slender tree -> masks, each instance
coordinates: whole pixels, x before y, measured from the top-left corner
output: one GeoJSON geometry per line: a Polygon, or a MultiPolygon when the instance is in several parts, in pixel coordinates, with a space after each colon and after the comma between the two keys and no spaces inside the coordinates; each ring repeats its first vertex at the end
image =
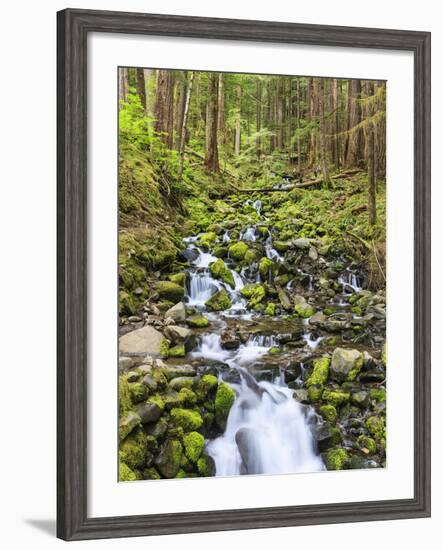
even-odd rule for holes
{"type": "Polygon", "coordinates": [[[320,158],[321,168],[324,182],[325,186],[329,184],[329,175],[327,158],[326,151],[325,119],[324,104],[324,79],[319,79],[318,100],[318,104],[320,124],[319,141],[320,158]]]}
{"type": "Polygon", "coordinates": [[[239,155],[241,148],[241,114],[242,92],[241,85],[237,83],[236,90],[236,98],[237,102],[236,105],[235,128],[235,155],[239,155]]]}
{"type": "Polygon", "coordinates": [[[206,117],[206,138],[205,165],[207,170],[213,173],[219,172],[218,145],[218,137],[217,133],[218,123],[218,77],[216,73],[212,73],[209,75],[207,96],[206,117]]]}

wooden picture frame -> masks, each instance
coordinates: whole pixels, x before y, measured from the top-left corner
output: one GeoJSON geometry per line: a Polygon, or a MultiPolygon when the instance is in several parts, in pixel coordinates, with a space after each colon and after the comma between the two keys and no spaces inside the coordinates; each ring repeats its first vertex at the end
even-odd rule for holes
{"type": "Polygon", "coordinates": [[[430,67],[430,33],[409,31],[173,16],[69,9],[58,13],[58,139],[58,205],[58,292],[57,296],[58,312],[58,387],[57,536],[66,540],[74,540],[258,528],[425,517],[430,515],[430,67]],[[411,51],[414,57],[414,266],[414,480],[414,499],[360,502],[182,513],[93,518],[87,517],[87,197],[87,37],[90,32],[158,35],[162,36],[300,44],[411,51]]]}

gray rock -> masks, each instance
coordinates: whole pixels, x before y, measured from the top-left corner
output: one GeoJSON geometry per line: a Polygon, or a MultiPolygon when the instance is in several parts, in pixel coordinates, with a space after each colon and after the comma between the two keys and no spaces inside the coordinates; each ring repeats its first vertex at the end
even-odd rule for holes
{"type": "Polygon", "coordinates": [[[185,307],[183,302],[179,302],[165,312],[165,317],[166,319],[171,318],[177,322],[181,322],[185,321],[186,317],[186,312],[185,307]]]}
{"type": "Polygon", "coordinates": [[[352,349],[336,348],[333,353],[330,367],[332,380],[333,379],[341,383],[346,380],[352,371],[352,380],[357,375],[362,367],[363,361],[363,356],[358,350],[352,349]]]}
{"type": "Polygon", "coordinates": [[[187,388],[192,389],[195,379],[194,377],[187,377],[181,376],[172,379],[169,385],[171,389],[178,391],[182,389],[183,388],[187,388]]]}
{"type": "Polygon", "coordinates": [[[280,302],[284,310],[289,311],[293,309],[293,307],[289,297],[286,292],[282,288],[278,286],[277,289],[280,302]]]}
{"type": "Polygon", "coordinates": [[[155,466],[162,475],[167,478],[174,478],[180,469],[183,453],[182,444],[177,440],[167,440],[163,446],[158,456],[155,461],[155,466]]]}
{"type": "Polygon", "coordinates": [[[135,366],[136,366],[139,361],[139,359],[138,358],[130,357],[119,357],[119,372],[120,374],[126,371],[135,366]]]}
{"type": "Polygon", "coordinates": [[[148,387],[148,389],[154,392],[157,390],[158,386],[157,382],[156,382],[150,374],[146,374],[143,378],[141,382],[148,387]]]}
{"type": "Polygon", "coordinates": [[[119,424],[119,436],[120,442],[131,433],[135,427],[139,425],[141,420],[139,416],[133,411],[130,411],[120,419],[119,424]]]}
{"type": "Polygon", "coordinates": [[[310,240],[304,237],[300,237],[302,238],[295,239],[292,244],[293,244],[293,246],[299,249],[305,249],[310,248],[310,240]]]}
{"type": "Polygon", "coordinates": [[[137,382],[141,374],[135,371],[132,371],[126,376],[127,382],[132,383],[137,382]]]}
{"type": "Polygon", "coordinates": [[[162,412],[160,408],[157,404],[148,401],[136,405],[136,411],[139,417],[142,424],[151,423],[156,422],[161,416],[162,412]]]}
{"type": "Polygon", "coordinates": [[[310,246],[309,252],[309,256],[313,261],[317,261],[318,259],[318,253],[315,247],[314,246],[310,246]]]}
{"type": "Polygon", "coordinates": [[[360,374],[359,378],[361,382],[366,383],[379,383],[384,381],[385,379],[385,373],[380,369],[373,369],[368,371],[367,371],[360,374]]]}
{"type": "Polygon", "coordinates": [[[301,295],[296,295],[293,297],[293,301],[295,305],[295,306],[301,304],[306,303],[306,299],[301,295]]]}
{"type": "Polygon", "coordinates": [[[189,376],[191,377],[196,376],[196,369],[191,365],[166,365],[163,363],[164,366],[163,369],[164,374],[168,380],[171,380],[178,377],[189,376]]]}
{"type": "Polygon", "coordinates": [[[308,320],[309,324],[314,325],[319,325],[327,320],[327,317],[321,312],[317,312],[308,320]]]}
{"type": "Polygon", "coordinates": [[[151,326],[146,326],[128,333],[120,337],[119,344],[119,350],[122,355],[136,355],[140,356],[143,355],[160,356],[160,346],[163,336],[161,333],[151,326]]]}
{"type": "Polygon", "coordinates": [[[303,389],[295,389],[293,395],[294,399],[300,403],[306,404],[309,403],[308,393],[307,390],[303,389]]]}
{"type": "Polygon", "coordinates": [[[367,391],[361,390],[362,391],[355,392],[351,394],[351,401],[353,404],[358,406],[362,408],[366,408],[368,406],[369,402],[369,394],[367,391]]]}
{"type": "Polygon", "coordinates": [[[190,329],[181,326],[173,325],[174,326],[169,326],[165,328],[164,332],[165,336],[175,344],[182,344],[186,342],[192,334],[190,329]]]}

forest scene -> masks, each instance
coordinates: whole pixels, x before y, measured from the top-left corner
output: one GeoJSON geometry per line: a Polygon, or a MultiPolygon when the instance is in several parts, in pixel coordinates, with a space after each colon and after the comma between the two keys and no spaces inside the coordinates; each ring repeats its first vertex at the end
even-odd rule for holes
{"type": "Polygon", "coordinates": [[[260,474],[282,474],[386,467],[386,83],[382,81],[133,68],[121,67],[119,73],[119,481],[127,481],[260,474]]]}

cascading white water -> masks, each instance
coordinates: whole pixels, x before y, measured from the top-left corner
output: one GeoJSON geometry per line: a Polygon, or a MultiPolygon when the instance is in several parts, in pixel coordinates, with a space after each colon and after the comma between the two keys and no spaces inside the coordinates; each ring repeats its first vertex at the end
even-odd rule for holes
{"type": "Polygon", "coordinates": [[[250,241],[254,242],[255,240],[256,242],[256,228],[252,226],[250,226],[243,232],[241,232],[240,237],[241,240],[250,241]]]}
{"type": "Polygon", "coordinates": [[[319,343],[325,338],[320,336],[315,339],[313,338],[311,333],[309,332],[308,332],[303,335],[303,338],[308,346],[312,349],[316,349],[319,344],[319,343]]]}
{"type": "Polygon", "coordinates": [[[261,213],[262,205],[262,201],[258,199],[253,203],[253,207],[259,216],[261,213]]]}
{"type": "Polygon", "coordinates": [[[349,287],[352,291],[357,292],[361,291],[362,287],[358,276],[354,273],[347,269],[345,272],[338,277],[338,282],[343,285],[344,292],[349,289],[345,287],[349,287]]]}
{"type": "Polygon", "coordinates": [[[186,294],[187,300],[188,306],[203,307],[206,301],[218,290],[223,287],[222,286],[219,281],[211,277],[210,273],[205,270],[196,272],[189,274],[188,291],[186,294]]]}
{"type": "Polygon", "coordinates": [[[273,384],[266,381],[257,382],[248,372],[239,385],[231,385],[238,395],[229,414],[226,429],[223,435],[208,443],[207,451],[215,461],[216,469],[216,476],[230,476],[244,474],[274,474],[321,471],[325,469],[323,462],[315,452],[314,441],[309,423],[309,416],[312,414],[293,399],[293,391],[286,387],[281,378],[273,384]]]}
{"type": "Polygon", "coordinates": [[[273,242],[271,233],[270,233],[266,240],[265,245],[265,250],[267,258],[277,262],[283,262],[284,260],[283,256],[279,254],[277,250],[273,248],[273,242]]]}

